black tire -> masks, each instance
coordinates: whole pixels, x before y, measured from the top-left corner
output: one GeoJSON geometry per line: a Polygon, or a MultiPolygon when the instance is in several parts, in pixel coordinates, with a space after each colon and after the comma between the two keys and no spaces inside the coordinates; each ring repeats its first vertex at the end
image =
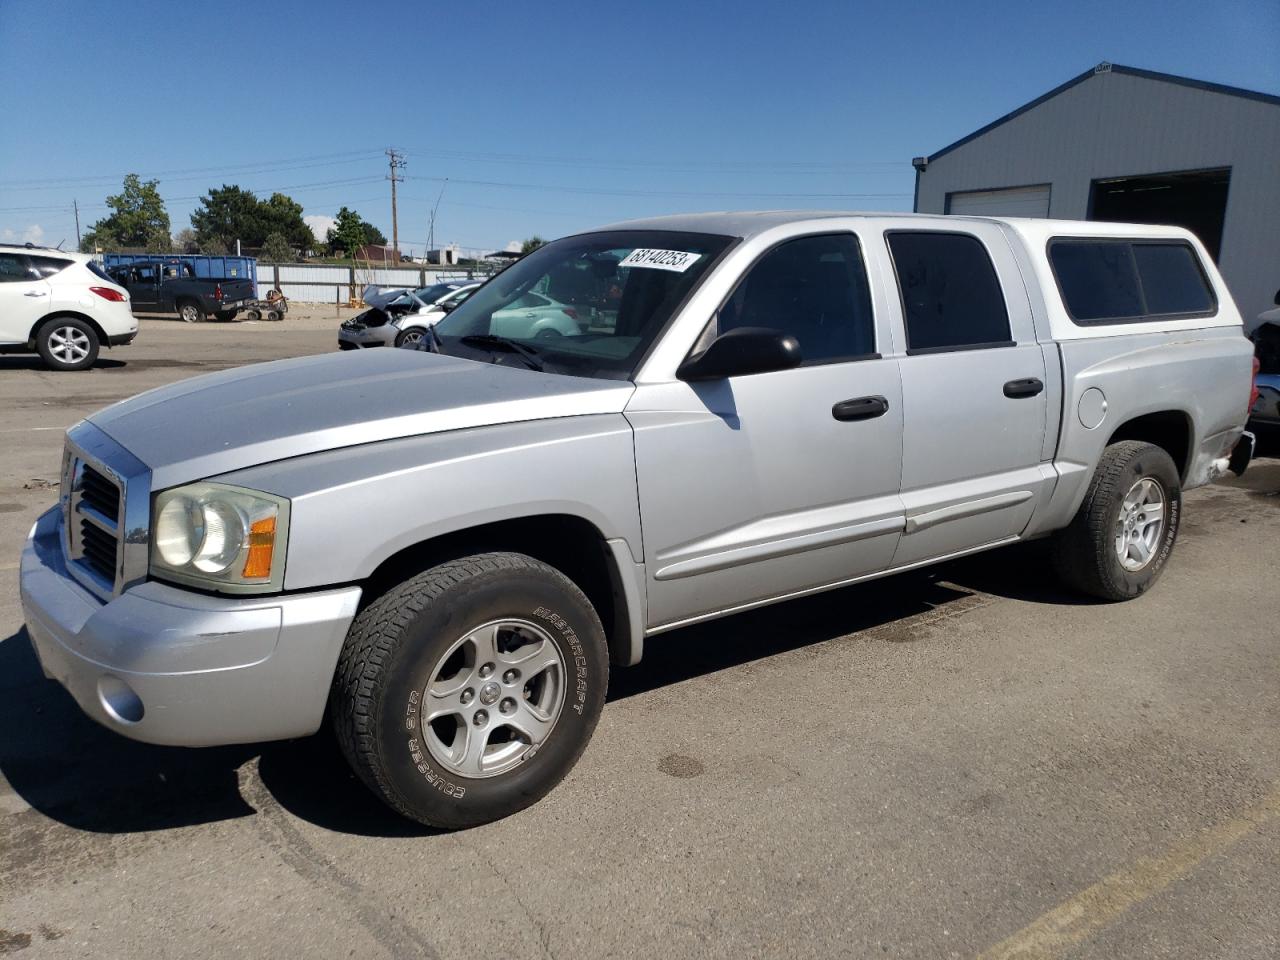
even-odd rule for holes
{"type": "MultiPolygon", "coordinates": [[[[567,577],[548,565],[519,553],[486,553],[448,562],[423,572],[380,596],[356,617],[340,655],[331,691],[330,710],[337,739],[352,768],[371,789],[402,815],[433,827],[458,830],[507,817],[544,797],[572,768],[589,742],[605,700],[609,662],[602,624],[587,598],[567,577]],[[483,625],[510,618],[535,625],[563,660],[559,714],[537,750],[515,746],[521,756],[513,768],[487,776],[465,776],[448,767],[435,753],[434,725],[422,722],[428,699],[425,689],[436,676],[449,651],[483,625]]],[[[520,678],[491,706],[494,737],[502,727],[497,711],[508,704],[505,693],[519,690],[520,678]]],[[[498,671],[487,676],[508,683],[501,664],[498,671]]],[[[483,683],[477,705],[483,700],[492,683],[483,683]]],[[[464,672],[483,669],[476,663],[458,668],[464,672]]],[[[455,738],[466,726],[465,720],[450,719],[458,724],[455,738]]]]}
{"type": "Polygon", "coordinates": [[[188,323],[198,323],[205,321],[206,315],[202,307],[196,301],[182,301],[177,304],[179,318],[188,323]]]}
{"type": "Polygon", "coordinates": [[[237,315],[237,311],[229,311],[216,314],[216,319],[220,322],[230,322],[234,321],[237,315]]]}
{"type": "Polygon", "coordinates": [[[75,317],[57,317],[45,323],[37,335],[36,344],[39,354],[49,368],[60,371],[74,371],[86,369],[95,363],[100,351],[100,343],[97,331],[88,323],[75,317]]]}
{"type": "Polygon", "coordinates": [[[429,335],[425,329],[420,327],[411,327],[400,332],[395,338],[394,345],[398,347],[416,348],[416,346],[424,341],[429,335]]]}
{"type": "Polygon", "coordinates": [[[1168,453],[1155,445],[1138,441],[1121,441],[1106,447],[1083,501],[1069,526],[1056,535],[1053,545],[1054,565],[1063,581],[1077,590],[1106,600],[1117,601],[1132,599],[1146,592],[1160,576],[1174,547],[1180,522],[1181,488],[1177,468],[1168,453]],[[1127,569],[1121,560],[1117,539],[1126,519],[1121,514],[1126,496],[1143,479],[1155,481],[1163,497],[1163,526],[1159,531],[1149,558],[1139,569],[1127,569]]]}
{"type": "Polygon", "coordinates": [[[273,322],[279,322],[282,318],[282,314],[277,309],[269,309],[265,315],[265,320],[273,322]]]}
{"type": "Polygon", "coordinates": [[[261,312],[255,308],[250,308],[245,315],[245,319],[250,322],[258,322],[261,318],[261,312]]]}

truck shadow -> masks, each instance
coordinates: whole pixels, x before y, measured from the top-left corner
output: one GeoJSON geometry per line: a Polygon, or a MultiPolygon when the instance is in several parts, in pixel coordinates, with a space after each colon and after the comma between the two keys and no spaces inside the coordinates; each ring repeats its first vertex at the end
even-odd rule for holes
{"type": "MultiPolygon", "coordinates": [[[[268,816],[280,813],[266,808],[276,804],[298,818],[332,831],[368,836],[424,836],[434,832],[402,818],[385,806],[352,774],[327,731],[307,739],[270,744],[198,749],[155,747],[126,740],[87,719],[60,685],[43,677],[23,628],[0,643],[0,771],[16,793],[40,814],[76,830],[112,834],[162,830],[255,815],[268,816]],[[263,788],[244,780],[255,776],[253,760],[263,788]]],[[[846,637],[911,642],[912,618],[988,592],[1046,603],[1079,601],[1044,587],[1044,570],[1028,572],[1024,552],[1014,549],[846,588],[655,636],[639,666],[611,671],[609,700],[621,700],[684,680],[766,659],[804,647],[846,637]]]]}

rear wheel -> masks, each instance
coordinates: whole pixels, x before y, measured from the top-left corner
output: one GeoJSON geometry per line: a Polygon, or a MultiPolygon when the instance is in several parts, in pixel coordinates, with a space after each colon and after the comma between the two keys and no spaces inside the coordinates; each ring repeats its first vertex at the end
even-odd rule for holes
{"type": "Polygon", "coordinates": [[[184,322],[191,323],[203,322],[205,318],[205,314],[203,310],[198,304],[193,301],[183,301],[179,306],[179,316],[184,322]]]}
{"type": "Polygon", "coordinates": [[[265,319],[272,322],[276,322],[282,320],[282,315],[280,311],[276,309],[269,309],[265,315],[265,319]]]}
{"type": "Polygon", "coordinates": [[[261,312],[255,308],[251,308],[246,313],[246,319],[250,322],[258,322],[261,318],[261,312]]]}
{"type": "Polygon", "coordinates": [[[1071,524],[1057,535],[1054,545],[1055,566],[1063,580],[1080,591],[1108,600],[1129,600],[1146,592],[1162,572],[1175,543],[1180,519],[1181,491],[1178,470],[1166,451],[1147,442],[1123,441],[1106,447],[1083,502],[1071,524]]]}
{"type": "Polygon", "coordinates": [[[466,557],[425,571],[378,598],[356,617],[339,658],[330,703],[337,738],[351,765],[367,785],[401,814],[431,826],[456,829],[493,821],[517,812],[542,798],[569,772],[587,745],[603,706],[608,676],[608,654],[599,618],[582,592],[558,570],[522,554],[492,553],[466,557]]]}
{"type": "Polygon", "coordinates": [[[70,371],[84,369],[92,365],[98,357],[100,345],[96,331],[85,321],[71,317],[53,319],[44,325],[37,336],[37,349],[44,362],[53,369],[70,371]]]}

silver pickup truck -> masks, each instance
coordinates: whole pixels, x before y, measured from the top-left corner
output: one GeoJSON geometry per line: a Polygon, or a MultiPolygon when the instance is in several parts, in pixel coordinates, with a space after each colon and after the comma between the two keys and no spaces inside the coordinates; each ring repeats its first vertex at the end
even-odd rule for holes
{"type": "Polygon", "coordinates": [[[637,663],[648,637],[689,624],[1023,540],[1053,536],[1052,560],[1069,586],[1112,601],[1140,596],[1167,566],[1179,527],[1182,491],[1248,465],[1253,438],[1244,432],[1253,353],[1228,290],[1197,238],[1182,229],[1097,223],[894,215],[762,213],[683,216],[626,223],[548,243],[487,283],[414,350],[390,348],[272,362],[183,381],[101,410],[67,432],[60,502],[36,521],[20,561],[27,629],[46,673],[63,684],[92,718],[126,736],[159,744],[204,745],[298,737],[316,732],[328,711],[344,753],[369,787],[407,817],[450,829],[491,821],[534,803],[565,776],[585,748],[604,704],[610,665],[637,663]],[[532,294],[562,304],[576,319],[569,331],[495,327],[493,317],[532,294]]]}

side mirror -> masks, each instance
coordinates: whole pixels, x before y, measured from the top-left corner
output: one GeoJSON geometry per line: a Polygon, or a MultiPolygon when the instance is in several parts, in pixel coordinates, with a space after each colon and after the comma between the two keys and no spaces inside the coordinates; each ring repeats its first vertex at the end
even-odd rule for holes
{"type": "Polygon", "coordinates": [[[1275,305],[1280,306],[1280,290],[1278,290],[1274,298],[1275,305]]]}
{"type": "Polygon", "coordinates": [[[744,327],[731,330],[719,336],[700,354],[685,361],[677,371],[677,378],[687,381],[701,381],[789,369],[798,366],[803,360],[799,344],[794,336],[769,328],[744,327]]]}

